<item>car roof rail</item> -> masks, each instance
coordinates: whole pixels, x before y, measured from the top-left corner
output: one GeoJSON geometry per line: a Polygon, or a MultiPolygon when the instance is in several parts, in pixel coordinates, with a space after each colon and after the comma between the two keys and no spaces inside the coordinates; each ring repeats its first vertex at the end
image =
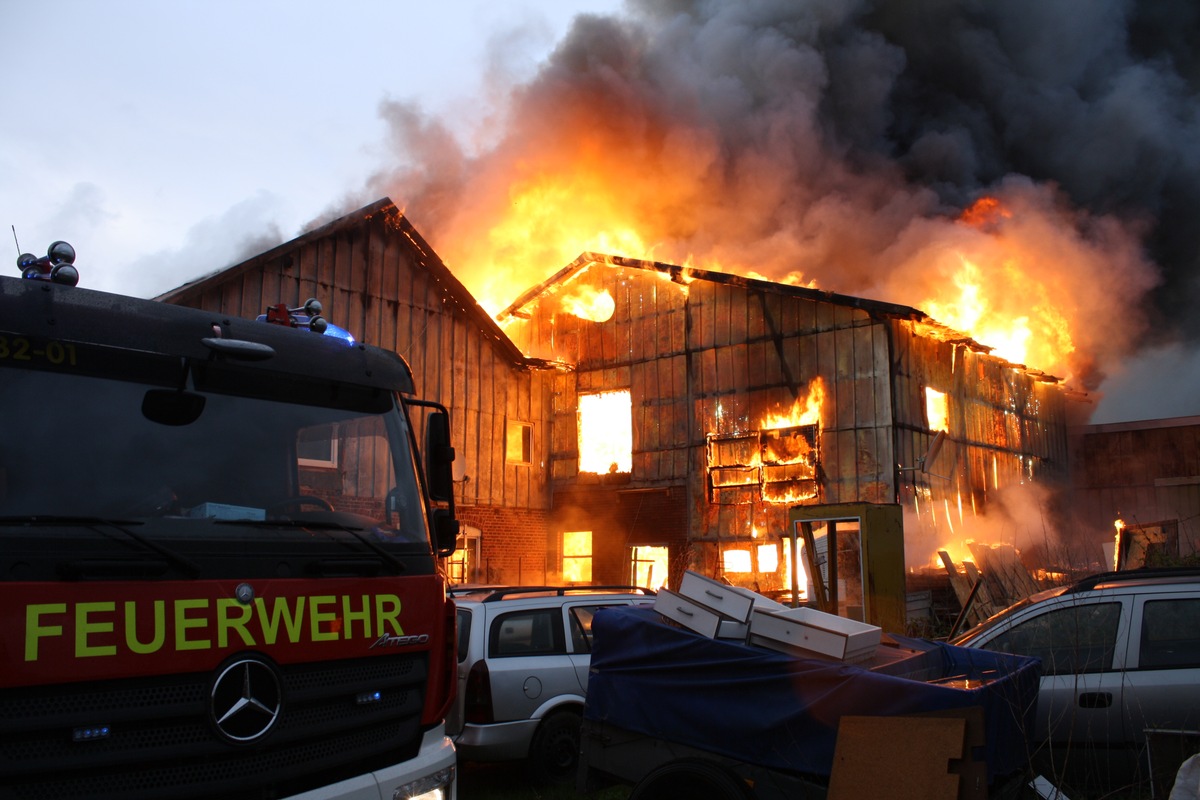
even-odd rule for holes
{"type": "Polygon", "coordinates": [[[1191,579],[1200,578],[1200,567],[1144,567],[1135,569],[1105,572],[1086,577],[1068,587],[1065,593],[1073,593],[1093,590],[1099,584],[1108,583],[1127,582],[1153,578],[1172,578],[1191,579]]]}
{"type": "MultiPolygon", "coordinates": [[[[512,596],[526,594],[551,594],[557,596],[563,596],[571,594],[611,593],[634,594],[649,596],[656,595],[653,590],[631,585],[588,585],[544,586],[532,585],[530,586],[491,587],[483,589],[487,594],[482,598],[482,602],[495,602],[512,596]]],[[[476,588],[475,593],[482,591],[476,588]]]]}

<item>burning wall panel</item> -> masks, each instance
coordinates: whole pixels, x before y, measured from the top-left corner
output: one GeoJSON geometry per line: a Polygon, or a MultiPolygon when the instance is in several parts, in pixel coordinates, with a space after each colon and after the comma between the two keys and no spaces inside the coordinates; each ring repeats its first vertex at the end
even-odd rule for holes
{"type": "MultiPolygon", "coordinates": [[[[694,497],[693,535],[704,539],[728,534],[726,524],[706,508],[707,472],[702,459],[699,473],[679,471],[688,461],[686,454],[712,436],[736,436],[741,432],[757,432],[768,409],[790,405],[819,376],[831,385],[825,431],[813,435],[830,455],[819,479],[815,461],[800,472],[782,462],[767,470],[769,488],[764,496],[761,468],[757,476],[757,493],[734,488],[751,484],[749,473],[740,466],[719,465],[714,479],[723,503],[750,503],[746,519],[758,516],[768,525],[780,522],[786,503],[814,500],[825,490],[834,498],[887,495],[892,459],[890,438],[875,431],[890,424],[888,339],[879,322],[860,310],[822,302],[812,297],[788,297],[771,291],[759,292],[739,283],[692,282],[685,292],[644,270],[612,268],[606,277],[593,268],[587,276],[593,287],[611,290],[616,304],[612,321],[601,323],[555,317],[558,340],[576,343],[576,390],[617,388],[621,381],[611,370],[620,362],[628,366],[635,411],[635,483],[688,479],[694,497]],[[623,357],[608,346],[610,339],[586,329],[613,325],[628,328],[630,347],[623,357]]],[[[555,453],[571,460],[568,438],[555,435],[555,453]]],[[[554,480],[565,480],[571,471],[554,466],[554,480]]],[[[535,316],[553,313],[548,303],[530,312],[535,316]]],[[[569,423],[569,412],[556,414],[556,422],[569,423]]],[[[567,391],[555,388],[560,400],[567,391]]]]}
{"type": "MultiPolygon", "coordinates": [[[[553,355],[569,362],[576,391],[629,388],[634,398],[634,452],[630,486],[686,483],[689,499],[689,534],[693,542],[721,542],[784,529],[788,503],[906,502],[940,530],[983,510],[996,487],[1052,472],[1062,462],[1063,398],[1059,388],[986,353],[969,340],[956,340],[913,309],[710,273],[689,273],[683,282],[679,268],[598,256],[575,279],[613,295],[613,318],[598,323],[568,317],[533,299],[522,307],[535,318],[553,316],[557,348],[553,355]],[[825,387],[813,439],[816,459],[802,468],[791,463],[765,464],[737,451],[783,423],[766,423],[766,417],[807,394],[817,380],[825,387]],[[941,462],[918,474],[916,468],[934,437],[924,404],[926,386],[947,395],[949,443],[941,462]]],[[[572,459],[567,438],[556,435],[552,459],[572,459]]],[[[554,485],[568,486],[578,479],[555,463],[554,485]]],[[[521,321],[512,322],[519,341],[530,341],[521,321]]],[[[569,409],[555,414],[555,425],[572,423],[569,409]]]]}
{"type": "MultiPolygon", "coordinates": [[[[985,535],[984,517],[1006,488],[1037,483],[1051,488],[1065,481],[1067,396],[1058,385],[985,353],[963,341],[948,341],[906,321],[895,323],[895,401],[899,462],[904,468],[899,488],[902,504],[918,513],[905,528],[911,551],[936,547],[936,541],[960,541],[985,535]],[[933,464],[920,463],[933,439],[922,400],[926,386],[947,394],[949,438],[933,464]]],[[[1019,531],[1012,525],[1006,535],[1027,540],[1044,537],[1047,530],[1019,531]]]]}

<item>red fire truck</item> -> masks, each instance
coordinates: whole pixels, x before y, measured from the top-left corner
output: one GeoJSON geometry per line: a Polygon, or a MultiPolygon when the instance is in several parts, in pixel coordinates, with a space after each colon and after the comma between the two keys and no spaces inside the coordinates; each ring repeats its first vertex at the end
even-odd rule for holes
{"type": "Polygon", "coordinates": [[[397,798],[455,798],[454,751],[442,724],[454,690],[454,610],[447,598],[440,560],[452,552],[456,538],[447,411],[415,397],[411,371],[398,355],[357,342],[322,319],[316,302],[250,320],[79,288],[72,247],[57,241],[43,258],[19,258],[22,278],[0,278],[0,756],[0,798],[397,798]],[[415,430],[425,429],[425,460],[418,459],[415,430]]]}

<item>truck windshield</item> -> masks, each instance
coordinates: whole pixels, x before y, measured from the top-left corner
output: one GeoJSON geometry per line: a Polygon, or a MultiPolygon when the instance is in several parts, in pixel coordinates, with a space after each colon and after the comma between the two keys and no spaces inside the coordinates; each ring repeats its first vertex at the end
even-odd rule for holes
{"type": "Polygon", "coordinates": [[[171,387],[163,376],[182,374],[181,361],[142,356],[132,361],[153,367],[123,364],[104,376],[35,369],[0,368],[0,412],[7,421],[0,442],[0,517],[90,517],[118,520],[178,519],[195,521],[338,525],[368,531],[378,540],[429,541],[406,419],[389,391],[211,363],[192,367],[187,392],[171,387]]]}

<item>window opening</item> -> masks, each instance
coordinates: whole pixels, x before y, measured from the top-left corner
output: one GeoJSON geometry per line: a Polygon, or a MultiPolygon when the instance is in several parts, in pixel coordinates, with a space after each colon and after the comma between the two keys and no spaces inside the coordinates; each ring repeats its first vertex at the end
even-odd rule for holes
{"type": "Polygon", "coordinates": [[[661,588],[667,585],[669,579],[668,564],[668,548],[664,546],[633,546],[631,550],[631,583],[639,587],[655,589],[661,588]]]}
{"type": "Polygon", "coordinates": [[[332,468],[338,466],[338,439],[336,426],[331,424],[303,428],[298,431],[296,444],[297,462],[300,466],[332,468]]]}
{"type": "Polygon", "coordinates": [[[506,462],[516,464],[532,464],[532,425],[528,423],[510,420],[507,424],[506,433],[506,462]]]}
{"type": "Polygon", "coordinates": [[[592,579],[592,531],[567,531],[562,534],[562,570],[564,583],[590,583],[592,579]]]}
{"type": "Polygon", "coordinates": [[[928,428],[932,431],[948,431],[948,399],[947,394],[926,386],[925,390],[926,406],[926,417],[928,428]]]}
{"type": "Polygon", "coordinates": [[[632,462],[632,408],[631,393],[627,390],[582,395],[578,397],[578,427],[579,471],[601,474],[618,473],[630,473],[632,462]]]}

